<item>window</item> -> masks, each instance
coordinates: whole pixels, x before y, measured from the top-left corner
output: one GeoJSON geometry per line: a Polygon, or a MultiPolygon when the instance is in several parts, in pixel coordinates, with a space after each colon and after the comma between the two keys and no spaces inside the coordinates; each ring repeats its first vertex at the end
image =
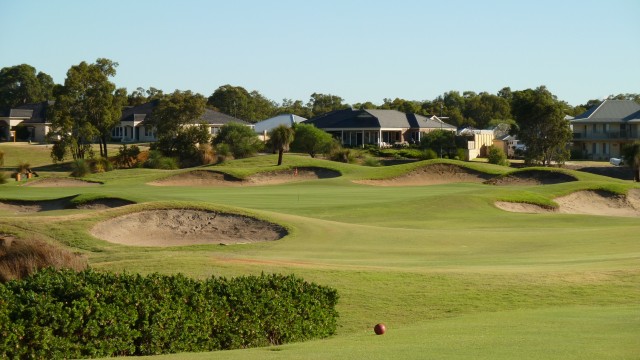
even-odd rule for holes
{"type": "Polygon", "coordinates": [[[153,127],[149,126],[146,126],[144,127],[145,131],[144,130],[145,137],[155,137],[155,132],[153,127]]]}
{"type": "Polygon", "coordinates": [[[112,137],[122,137],[123,135],[123,128],[120,126],[116,126],[118,127],[113,128],[111,133],[112,137]]]}

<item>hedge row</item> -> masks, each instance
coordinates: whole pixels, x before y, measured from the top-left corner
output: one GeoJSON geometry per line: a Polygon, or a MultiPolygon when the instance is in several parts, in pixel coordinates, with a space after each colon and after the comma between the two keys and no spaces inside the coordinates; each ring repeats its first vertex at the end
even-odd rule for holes
{"type": "Polygon", "coordinates": [[[213,277],[203,281],[194,280],[181,275],[168,276],[156,274],[145,276],[130,274],[103,273],[90,270],[79,272],[45,269],[28,278],[0,285],[0,358],[76,358],[155,354],[204,351],[263,346],[330,336],[335,333],[338,314],[335,309],[338,298],[337,290],[304,281],[294,276],[273,275],[249,276],[230,279],[213,277]]]}

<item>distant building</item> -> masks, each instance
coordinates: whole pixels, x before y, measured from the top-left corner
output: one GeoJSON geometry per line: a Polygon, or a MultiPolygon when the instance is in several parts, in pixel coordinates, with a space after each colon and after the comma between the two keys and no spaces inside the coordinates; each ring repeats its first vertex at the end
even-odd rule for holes
{"type": "Polygon", "coordinates": [[[308,119],[292,114],[283,114],[258,122],[254,124],[254,130],[259,136],[262,140],[267,140],[268,134],[269,132],[280,125],[284,125],[288,127],[292,127],[295,123],[296,124],[304,121],[308,119]]]}
{"type": "Polygon", "coordinates": [[[573,152],[581,152],[584,158],[595,160],[607,160],[621,157],[623,145],[640,140],[640,104],[630,100],[605,100],[600,104],[577,116],[570,121],[573,133],[572,148],[573,152]]]}
{"type": "Polygon", "coordinates": [[[325,131],[330,133],[345,146],[359,147],[369,144],[384,147],[400,144],[419,143],[424,134],[435,130],[456,131],[456,127],[446,123],[436,116],[427,117],[411,113],[405,113],[394,110],[375,110],[365,109],[359,110],[345,109],[330,112],[306,121],[304,123],[313,125],[325,131]]]}
{"type": "Polygon", "coordinates": [[[1,114],[0,115],[0,141],[16,141],[15,137],[18,136],[18,140],[27,141],[44,142],[47,134],[51,127],[51,123],[47,120],[46,113],[49,106],[53,105],[54,101],[43,101],[45,102],[31,103],[17,106],[1,114]]]}

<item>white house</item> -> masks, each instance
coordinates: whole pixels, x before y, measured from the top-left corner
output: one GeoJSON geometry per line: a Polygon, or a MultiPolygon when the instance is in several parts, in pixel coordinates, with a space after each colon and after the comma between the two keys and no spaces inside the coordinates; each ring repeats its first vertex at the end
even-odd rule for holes
{"type": "Polygon", "coordinates": [[[293,125],[302,122],[308,119],[292,114],[282,114],[271,118],[258,122],[254,124],[254,129],[255,131],[263,141],[267,139],[267,134],[273,129],[280,125],[284,125],[288,127],[292,127],[293,125]]]}

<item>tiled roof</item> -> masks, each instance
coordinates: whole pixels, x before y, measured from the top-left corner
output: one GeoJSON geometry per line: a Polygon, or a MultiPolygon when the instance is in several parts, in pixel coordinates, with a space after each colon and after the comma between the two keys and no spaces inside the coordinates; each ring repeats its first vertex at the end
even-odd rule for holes
{"type": "Polygon", "coordinates": [[[17,106],[2,114],[3,117],[20,118],[27,118],[21,123],[25,124],[46,123],[46,111],[48,107],[54,103],[53,101],[44,101],[42,102],[34,103],[30,103],[18,106],[17,106]]]}
{"type": "MultiPolygon", "coordinates": [[[[152,113],[154,109],[158,106],[159,100],[155,100],[150,102],[136,106],[125,108],[122,113],[121,121],[144,121],[145,118],[152,113]]],[[[247,125],[250,123],[210,109],[205,109],[205,112],[200,119],[198,119],[197,123],[205,123],[215,125],[222,125],[231,122],[235,122],[247,125]]]]}

